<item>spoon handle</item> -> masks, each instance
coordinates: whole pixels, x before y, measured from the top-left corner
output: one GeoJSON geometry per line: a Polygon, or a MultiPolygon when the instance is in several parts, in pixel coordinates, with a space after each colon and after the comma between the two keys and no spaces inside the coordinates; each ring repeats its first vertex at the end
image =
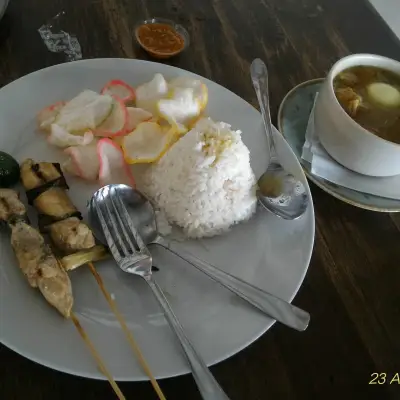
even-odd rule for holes
{"type": "Polygon", "coordinates": [[[269,147],[270,155],[270,163],[275,155],[275,148],[273,136],[273,131],[271,119],[270,114],[269,93],[268,84],[268,73],[267,68],[265,64],[262,60],[257,58],[253,60],[250,69],[252,82],[257,96],[260,107],[269,147]]]}
{"type": "Polygon", "coordinates": [[[208,368],[196,351],[186,335],[182,326],[173,311],[164,294],[153,277],[149,279],[145,279],[152,290],[154,295],[164,311],[164,314],[171,328],[175,333],[178,338],[191,367],[193,375],[201,395],[204,400],[229,400],[229,399],[213,376],[208,368]]]}
{"type": "Polygon", "coordinates": [[[192,265],[207,275],[215,281],[231,291],[269,316],[284,324],[299,331],[304,331],[308,326],[310,319],[309,313],[285,301],[230,274],[225,272],[210,264],[179,248],[173,243],[163,238],[156,243],[192,265]]]}

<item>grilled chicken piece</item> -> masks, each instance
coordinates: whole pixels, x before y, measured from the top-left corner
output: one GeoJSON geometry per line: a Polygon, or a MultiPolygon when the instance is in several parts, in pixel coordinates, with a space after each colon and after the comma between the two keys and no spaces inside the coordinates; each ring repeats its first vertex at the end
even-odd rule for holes
{"type": "Polygon", "coordinates": [[[55,164],[43,162],[36,163],[31,159],[27,159],[21,165],[21,179],[26,191],[37,189],[40,194],[32,203],[39,212],[39,226],[42,227],[42,222],[44,221],[45,230],[49,235],[55,247],[65,255],[62,260],[62,264],[65,270],[69,270],[74,269],[85,263],[98,260],[105,258],[108,254],[106,250],[103,246],[96,246],[95,239],[91,229],[75,215],[78,211],[69,198],[66,191],[68,187],[65,181],[61,184],[61,187],[45,187],[41,193],[41,187],[47,183],[55,180],[64,178],[60,169],[55,164]]]}
{"type": "MultiPolygon", "coordinates": [[[[58,249],[67,254],[78,251],[88,249],[95,246],[95,240],[92,232],[88,226],[75,216],[78,212],[66,192],[65,187],[53,187],[45,189],[32,203],[39,213],[39,226],[45,226],[45,231],[50,233],[50,236],[54,244],[58,249]]],[[[54,164],[44,162],[36,163],[31,159],[27,159],[21,165],[21,177],[25,190],[38,189],[40,192],[40,187],[47,183],[63,177],[62,173],[54,164]]]]}
{"type": "Polygon", "coordinates": [[[75,216],[58,222],[54,223],[49,226],[49,233],[53,242],[57,248],[68,254],[81,250],[89,249],[95,246],[95,240],[92,232],[88,226],[77,218],[75,216]]]}
{"type": "Polygon", "coordinates": [[[43,238],[36,229],[25,223],[21,222],[17,222],[13,225],[10,225],[12,233],[11,234],[11,243],[18,261],[20,268],[28,280],[29,284],[33,287],[37,287],[38,269],[39,262],[44,258],[46,251],[46,245],[43,238]]]}
{"type": "Polygon", "coordinates": [[[32,159],[26,159],[20,166],[22,182],[26,190],[30,190],[39,187],[48,182],[53,181],[61,177],[60,173],[53,163],[43,162],[39,163],[35,163],[32,159]]]}
{"type": "Polygon", "coordinates": [[[56,221],[65,219],[74,214],[79,213],[77,209],[73,204],[64,190],[64,189],[55,187],[47,190],[38,196],[34,201],[34,206],[39,214],[47,215],[56,221]]]}
{"type": "MultiPolygon", "coordinates": [[[[64,189],[64,188],[55,186],[46,190],[38,196],[36,198],[33,203],[39,214],[42,214],[48,216],[50,222],[62,220],[78,213],[77,209],[69,198],[64,189]]],[[[63,178],[61,172],[56,168],[54,164],[45,162],[36,163],[31,159],[26,159],[21,165],[20,170],[22,183],[26,191],[38,188],[49,182],[54,181],[59,178],[63,178]]]]}
{"type": "Polygon", "coordinates": [[[0,189],[0,221],[8,222],[10,218],[14,217],[18,217],[25,218],[26,214],[26,209],[24,205],[20,200],[17,192],[11,189],[0,189]]]}
{"type": "Polygon", "coordinates": [[[47,301],[53,306],[66,318],[70,317],[73,304],[72,286],[69,277],[51,251],[49,247],[45,242],[43,236],[35,229],[23,221],[18,221],[14,224],[10,224],[11,230],[11,243],[18,261],[20,267],[32,287],[38,287],[41,292],[47,301]]]}

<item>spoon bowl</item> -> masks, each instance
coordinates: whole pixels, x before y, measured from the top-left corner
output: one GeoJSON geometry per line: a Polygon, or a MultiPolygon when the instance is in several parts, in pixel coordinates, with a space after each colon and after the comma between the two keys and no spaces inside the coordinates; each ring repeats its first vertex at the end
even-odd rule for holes
{"type": "Polygon", "coordinates": [[[304,185],[291,174],[286,171],[279,163],[271,163],[265,173],[259,178],[258,183],[257,197],[259,202],[265,209],[286,220],[293,220],[297,219],[303,215],[307,208],[308,202],[308,197],[305,190],[304,185]]]}
{"type": "MultiPolygon", "coordinates": [[[[146,245],[157,244],[162,239],[158,232],[155,212],[153,207],[148,198],[146,197],[140,192],[126,185],[118,185],[118,193],[143,241],[146,245]]],[[[106,240],[104,236],[98,219],[91,204],[89,202],[88,209],[88,217],[90,225],[97,239],[104,244],[106,244],[106,240]]]]}

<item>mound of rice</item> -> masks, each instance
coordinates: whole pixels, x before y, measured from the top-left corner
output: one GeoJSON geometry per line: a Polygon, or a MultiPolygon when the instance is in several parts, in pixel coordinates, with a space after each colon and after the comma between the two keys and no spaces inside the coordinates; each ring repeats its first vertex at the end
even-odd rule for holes
{"type": "Polygon", "coordinates": [[[149,168],[146,172],[145,183],[145,191],[165,214],[169,222],[179,225],[188,237],[197,238],[216,235],[225,232],[233,225],[249,219],[256,209],[256,180],[249,161],[249,151],[241,139],[241,132],[230,130],[231,126],[223,122],[215,122],[208,118],[204,118],[198,122],[196,126],[171,147],[158,163],[149,168]]]}

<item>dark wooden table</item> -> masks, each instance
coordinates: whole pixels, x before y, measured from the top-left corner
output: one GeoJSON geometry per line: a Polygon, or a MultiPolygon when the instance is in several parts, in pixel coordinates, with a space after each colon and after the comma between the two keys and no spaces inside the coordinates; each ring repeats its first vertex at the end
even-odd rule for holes
{"type": "MultiPolygon", "coordinates": [[[[38,69],[64,61],[65,57],[47,51],[36,30],[45,22],[63,9],[66,13],[64,30],[75,33],[82,45],[84,58],[109,57],[148,58],[136,45],[133,34],[134,22],[144,17],[161,16],[174,19],[185,25],[190,33],[192,42],[189,50],[169,63],[205,76],[230,89],[255,105],[256,101],[248,74],[249,64],[254,57],[261,57],[268,62],[271,75],[272,109],[274,118],[280,102],[287,91],[302,81],[324,76],[334,61],[349,53],[369,52],[400,59],[400,43],[366,0],[140,0],[11,0],[8,11],[0,24],[0,86],[38,69]]],[[[314,252],[308,274],[295,300],[296,304],[310,311],[313,318],[308,330],[300,334],[277,324],[256,342],[240,353],[212,368],[213,372],[231,398],[239,400],[302,399],[393,399],[400,399],[400,380],[389,383],[400,369],[400,215],[368,212],[340,202],[311,184],[316,214],[316,236],[314,252]],[[373,373],[387,373],[387,381],[381,385],[369,385],[373,373]]],[[[107,383],[82,379],[53,371],[29,361],[0,345],[0,399],[18,399],[114,399],[113,394],[107,383]]],[[[161,385],[168,399],[199,399],[192,376],[161,380],[161,385]]],[[[157,399],[149,383],[122,383],[122,388],[128,399],[157,399]]]]}

